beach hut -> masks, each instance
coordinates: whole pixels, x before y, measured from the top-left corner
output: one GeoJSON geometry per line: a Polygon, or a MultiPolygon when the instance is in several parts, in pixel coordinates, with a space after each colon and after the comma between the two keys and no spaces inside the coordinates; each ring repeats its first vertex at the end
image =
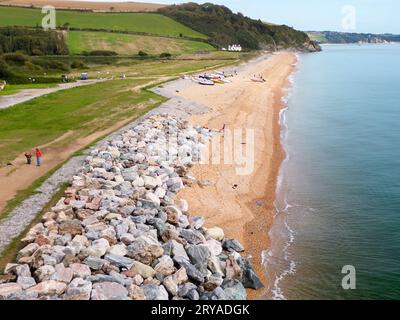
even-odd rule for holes
{"type": "Polygon", "coordinates": [[[232,44],[234,45],[229,45],[228,47],[228,51],[235,52],[241,52],[242,50],[242,48],[240,44],[232,44]]]}

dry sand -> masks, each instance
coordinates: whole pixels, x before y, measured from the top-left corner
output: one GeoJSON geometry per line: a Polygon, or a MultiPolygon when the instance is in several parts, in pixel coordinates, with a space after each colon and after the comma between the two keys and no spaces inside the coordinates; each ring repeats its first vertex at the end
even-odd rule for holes
{"type": "MultiPolygon", "coordinates": [[[[221,129],[225,123],[227,129],[253,129],[255,133],[255,157],[254,170],[251,175],[243,176],[236,175],[235,165],[196,165],[193,169],[193,173],[196,178],[202,180],[209,180],[216,183],[206,187],[202,187],[197,184],[183,190],[179,196],[189,201],[191,212],[205,217],[207,226],[220,226],[224,229],[227,236],[241,241],[245,246],[247,254],[252,256],[253,265],[265,285],[267,281],[262,266],[262,251],[267,249],[269,245],[268,232],[272,223],[274,214],[274,204],[277,177],[284,154],[280,142],[280,136],[279,113],[283,106],[282,101],[283,90],[287,85],[289,75],[293,72],[296,55],[286,51],[246,64],[230,84],[210,86],[202,86],[195,84],[183,90],[179,94],[188,99],[206,105],[210,108],[210,112],[206,114],[192,117],[193,123],[206,126],[213,129],[221,129]],[[250,80],[251,76],[260,72],[267,81],[266,83],[255,83],[250,80]]],[[[251,298],[258,298],[263,292],[249,292],[251,298]]]]}
{"type": "Polygon", "coordinates": [[[158,9],[166,6],[166,5],[154,3],[126,2],[97,2],[79,1],[57,0],[4,0],[0,1],[0,5],[20,6],[27,7],[32,7],[40,8],[47,5],[51,5],[59,9],[69,9],[105,11],[110,11],[111,6],[114,9],[111,11],[149,11],[149,12],[158,10],[158,9]]]}

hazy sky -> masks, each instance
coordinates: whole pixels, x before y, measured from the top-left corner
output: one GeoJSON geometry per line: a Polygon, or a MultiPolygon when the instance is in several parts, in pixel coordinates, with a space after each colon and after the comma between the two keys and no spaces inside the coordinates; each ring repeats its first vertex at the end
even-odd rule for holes
{"type": "MultiPolygon", "coordinates": [[[[209,0],[209,2],[226,5],[234,11],[239,11],[253,18],[276,23],[289,25],[301,30],[329,30],[338,31],[361,32],[383,33],[388,32],[400,34],[400,0],[209,0]],[[345,10],[349,17],[353,16],[354,10],[347,6],[353,6],[355,10],[355,24],[351,23],[351,29],[344,29],[342,21],[345,17],[341,10],[345,10]]],[[[189,1],[169,0],[132,0],[140,2],[175,3],[183,3],[189,1]]],[[[203,3],[208,1],[194,1],[191,2],[203,3]]]]}

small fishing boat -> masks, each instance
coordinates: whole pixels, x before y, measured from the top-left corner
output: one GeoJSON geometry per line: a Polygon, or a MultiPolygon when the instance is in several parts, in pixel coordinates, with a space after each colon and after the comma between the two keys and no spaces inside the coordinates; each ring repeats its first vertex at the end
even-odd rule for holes
{"type": "Polygon", "coordinates": [[[223,77],[220,75],[216,74],[212,74],[208,77],[210,77],[210,79],[220,79],[223,77]]]}
{"type": "Polygon", "coordinates": [[[225,82],[223,80],[219,79],[212,79],[213,82],[217,84],[224,84],[225,82]]]}
{"type": "Polygon", "coordinates": [[[202,78],[199,78],[198,84],[199,83],[201,85],[214,85],[215,83],[213,81],[202,78]]]}

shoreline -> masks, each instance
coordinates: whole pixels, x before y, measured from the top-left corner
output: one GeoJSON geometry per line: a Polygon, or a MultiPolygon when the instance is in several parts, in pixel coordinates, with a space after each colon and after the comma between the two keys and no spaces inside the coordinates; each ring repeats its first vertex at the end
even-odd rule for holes
{"type": "MultiPolygon", "coordinates": [[[[225,112],[228,107],[233,120],[244,119],[243,127],[253,126],[258,134],[263,134],[256,148],[262,154],[256,157],[256,169],[253,175],[241,178],[241,182],[247,188],[238,187],[239,191],[248,194],[237,203],[235,209],[239,209],[239,213],[228,206],[223,206],[224,210],[232,219],[228,219],[223,215],[212,216],[207,212],[202,212],[189,196],[180,196],[194,189],[187,186],[177,198],[188,199],[191,215],[205,216],[205,228],[220,226],[225,230],[226,237],[230,239],[237,239],[244,244],[246,250],[244,256],[252,258],[253,267],[267,288],[267,283],[261,262],[261,252],[269,246],[268,230],[272,223],[276,186],[276,180],[283,157],[280,135],[279,115],[284,104],[281,98],[287,85],[289,75],[293,72],[295,57],[293,53],[282,52],[278,54],[259,57],[236,68],[240,72],[233,82],[237,84],[222,86],[215,86],[217,96],[228,100],[235,105],[235,110],[231,110],[232,104],[226,103],[225,112]],[[259,70],[261,65],[269,85],[253,83],[249,80],[249,75],[259,70]],[[229,99],[226,94],[221,96],[219,90],[233,93],[229,99]],[[259,111],[267,113],[265,118],[259,116],[259,111]],[[254,180],[254,186],[248,185],[250,176],[252,185],[254,180]],[[242,118],[244,108],[248,113],[242,118]],[[231,87],[239,86],[238,91],[231,87]],[[266,165],[270,170],[264,170],[266,165]],[[257,106],[256,111],[251,107],[257,106]]],[[[183,97],[181,93],[191,92],[194,85],[186,80],[178,80],[169,84],[170,100],[141,118],[106,138],[97,145],[116,137],[125,129],[134,127],[136,123],[155,114],[170,113],[188,118],[193,125],[201,125],[193,119],[215,119],[214,114],[215,110],[210,104],[183,97]]],[[[247,290],[248,299],[260,298],[262,289],[258,291],[247,290]]],[[[196,195],[199,200],[210,201],[209,190],[205,187],[203,197],[196,195]]],[[[220,198],[220,194],[216,193],[215,200],[224,204],[224,197],[220,198]]],[[[222,112],[218,115],[228,122],[227,115],[222,112]]],[[[200,180],[204,177],[194,172],[196,179],[200,180]]],[[[202,87],[195,85],[197,94],[202,87]]],[[[223,175],[228,179],[235,177],[223,175]]],[[[166,89],[155,88],[154,91],[166,89]]]]}
{"type": "Polygon", "coordinates": [[[289,77],[295,70],[294,66],[297,60],[295,53],[281,52],[262,59],[257,59],[242,66],[242,70],[237,78],[242,78],[226,86],[210,88],[203,88],[195,85],[182,91],[179,95],[209,107],[210,111],[204,115],[196,115],[191,117],[191,122],[195,125],[205,125],[213,129],[220,129],[224,123],[229,129],[253,126],[256,135],[255,156],[255,171],[248,177],[239,177],[233,173],[235,167],[231,165],[197,165],[193,170],[194,176],[199,179],[210,180],[214,185],[204,187],[195,185],[182,191],[180,196],[188,201],[193,211],[206,217],[206,226],[222,226],[229,237],[237,239],[243,243],[246,249],[245,255],[251,255],[253,266],[266,288],[248,292],[250,299],[263,299],[268,283],[262,260],[262,252],[268,249],[270,245],[269,231],[273,223],[275,212],[275,205],[277,181],[281,165],[285,157],[285,153],[281,141],[280,111],[286,106],[282,99],[289,84],[289,77]],[[268,84],[256,84],[246,81],[255,70],[261,71],[268,84]],[[235,182],[239,189],[232,191],[231,187],[235,182]],[[234,87],[233,93],[226,90],[230,86],[234,87]],[[260,113],[266,114],[265,120],[259,117],[260,113]],[[214,107],[221,102],[222,107],[214,107]]]}

